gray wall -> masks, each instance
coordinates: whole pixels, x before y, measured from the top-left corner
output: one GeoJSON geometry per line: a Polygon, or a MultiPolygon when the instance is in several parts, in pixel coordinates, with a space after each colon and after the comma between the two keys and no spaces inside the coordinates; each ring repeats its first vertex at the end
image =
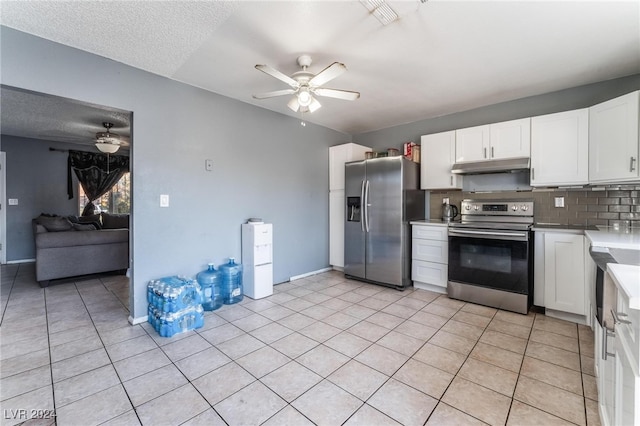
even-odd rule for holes
{"type": "Polygon", "coordinates": [[[132,136],[132,199],[133,318],[146,317],[146,284],[150,279],[173,274],[194,275],[210,261],[221,263],[231,256],[240,257],[240,224],[250,217],[261,217],[274,225],[274,281],[281,282],[293,276],[328,267],[328,146],[351,141],[351,136],[308,123],[306,127],[300,126],[299,120],[275,113],[161,77],[100,57],[1,26],[1,84],[47,93],[125,110],[133,111],[132,136]],[[159,194],[170,194],[170,208],[159,208],[159,194]],[[214,170],[206,173],[203,162],[209,158],[214,160],[214,170]]]}
{"type": "Polygon", "coordinates": [[[49,147],[65,150],[79,148],[75,145],[1,135],[2,151],[6,152],[6,198],[16,198],[19,202],[17,206],[6,206],[7,236],[7,261],[30,259],[35,258],[34,242],[31,223],[31,219],[42,213],[53,213],[61,215],[78,215],[77,180],[73,175],[75,199],[69,200],[67,194],[67,153],[50,151],[49,147]]]}
{"type": "Polygon", "coordinates": [[[624,94],[640,89],[640,73],[625,77],[577,87],[541,95],[524,98],[425,120],[371,132],[353,135],[353,142],[371,147],[377,150],[389,148],[401,148],[403,143],[411,141],[419,144],[422,135],[435,133],[510,120],[588,107],[624,94]]]}

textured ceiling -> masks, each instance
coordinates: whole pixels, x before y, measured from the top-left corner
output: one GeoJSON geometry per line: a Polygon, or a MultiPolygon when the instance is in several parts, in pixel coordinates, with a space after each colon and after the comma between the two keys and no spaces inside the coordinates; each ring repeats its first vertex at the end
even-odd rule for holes
{"type": "Polygon", "coordinates": [[[286,106],[288,96],[256,101],[251,94],[287,88],[284,84],[254,69],[254,64],[268,64],[289,75],[297,70],[296,57],[305,52],[313,57],[312,72],[317,72],[336,60],[345,63],[349,71],[329,83],[328,87],[362,92],[360,99],[350,102],[321,97],[322,108],[304,117],[308,121],[351,134],[360,133],[501,102],[628,75],[640,72],[640,1],[445,1],[388,1],[401,18],[387,26],[382,26],[359,1],[12,1],[2,0],[1,24],[268,109],[295,116],[286,106]]]}

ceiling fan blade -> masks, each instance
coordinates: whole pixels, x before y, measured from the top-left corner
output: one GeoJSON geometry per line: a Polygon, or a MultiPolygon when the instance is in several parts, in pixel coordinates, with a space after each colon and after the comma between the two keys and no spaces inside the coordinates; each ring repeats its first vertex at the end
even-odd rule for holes
{"type": "Polygon", "coordinates": [[[271,67],[267,65],[263,65],[257,64],[255,68],[267,74],[272,76],[294,88],[299,88],[299,83],[290,77],[271,67]]]}
{"type": "Polygon", "coordinates": [[[296,90],[292,89],[283,89],[285,90],[281,90],[263,93],[261,94],[253,95],[253,98],[258,99],[263,99],[280,96],[294,94],[296,90]]]}
{"type": "Polygon", "coordinates": [[[346,71],[346,67],[343,63],[335,62],[330,65],[312,78],[309,82],[309,86],[316,87],[321,86],[324,84],[337,77],[346,71]]]}
{"type": "Polygon", "coordinates": [[[350,91],[335,89],[322,88],[318,88],[313,91],[313,93],[319,96],[328,97],[345,100],[357,100],[360,96],[359,92],[350,91]]]}
{"type": "Polygon", "coordinates": [[[297,96],[295,96],[291,98],[292,99],[288,102],[287,106],[292,110],[297,113],[300,107],[297,96]]]}
{"type": "Polygon", "coordinates": [[[309,112],[312,113],[318,109],[322,106],[318,100],[312,97],[312,99],[310,104],[308,107],[309,112]]]}

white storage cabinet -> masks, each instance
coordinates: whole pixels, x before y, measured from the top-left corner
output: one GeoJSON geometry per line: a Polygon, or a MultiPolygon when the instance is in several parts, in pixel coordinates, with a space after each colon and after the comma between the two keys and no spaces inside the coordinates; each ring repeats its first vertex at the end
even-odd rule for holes
{"type": "Polygon", "coordinates": [[[534,117],[531,120],[531,161],[530,182],[531,186],[549,186],[580,185],[589,183],[588,161],[589,139],[589,108],[576,110],[534,117]]]}
{"type": "Polygon", "coordinates": [[[456,131],[449,131],[440,133],[421,136],[421,189],[425,190],[440,189],[461,189],[463,180],[461,175],[450,173],[455,160],[455,153],[456,131]]]}
{"type": "Polygon", "coordinates": [[[422,224],[412,223],[412,280],[415,288],[433,291],[440,293],[446,294],[448,277],[448,228],[445,224],[439,225],[422,224]]]}
{"type": "Polygon", "coordinates": [[[589,180],[594,183],[604,182],[638,181],[640,177],[638,164],[639,144],[639,116],[640,92],[636,91],[626,95],[616,98],[589,108],[589,180]]]}
{"type": "Polygon", "coordinates": [[[272,224],[242,224],[242,253],[243,275],[243,283],[244,295],[254,299],[264,298],[273,294],[273,229],[272,224]]]}
{"type": "Polygon", "coordinates": [[[353,143],[349,143],[330,147],[329,151],[329,227],[330,233],[329,250],[330,248],[329,258],[330,264],[335,268],[340,269],[344,267],[344,236],[345,214],[346,210],[344,189],[345,185],[344,167],[345,163],[352,161],[363,160],[367,151],[371,151],[371,148],[353,143]]]}
{"type": "Polygon", "coordinates": [[[531,118],[520,119],[456,130],[456,162],[475,162],[489,160],[530,157],[531,133],[531,118]]]}

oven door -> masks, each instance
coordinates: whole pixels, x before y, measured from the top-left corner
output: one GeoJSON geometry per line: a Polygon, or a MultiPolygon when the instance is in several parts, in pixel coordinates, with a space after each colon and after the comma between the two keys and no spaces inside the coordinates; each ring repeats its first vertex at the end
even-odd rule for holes
{"type": "Polygon", "coordinates": [[[484,230],[474,229],[461,229],[449,228],[449,252],[448,277],[449,281],[523,294],[529,294],[531,283],[531,252],[529,231],[484,230]]]}

